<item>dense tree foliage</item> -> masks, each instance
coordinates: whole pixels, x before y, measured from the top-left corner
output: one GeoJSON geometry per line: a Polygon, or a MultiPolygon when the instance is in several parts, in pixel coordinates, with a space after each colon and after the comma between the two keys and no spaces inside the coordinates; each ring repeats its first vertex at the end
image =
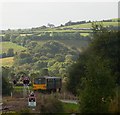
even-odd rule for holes
{"type": "Polygon", "coordinates": [[[84,89],[80,94],[80,112],[85,113],[106,113],[108,112],[109,104],[111,100],[112,99],[114,94],[114,90],[115,84],[114,79],[111,74],[111,71],[108,65],[108,62],[106,62],[102,60],[98,57],[93,56],[95,57],[91,59],[89,59],[89,62],[87,64],[86,79],[83,81],[85,82],[84,89]],[[94,60],[94,64],[93,62],[94,60]]]}
{"type": "Polygon", "coordinates": [[[14,49],[10,48],[11,49],[8,49],[7,53],[7,57],[13,57],[14,55],[14,49]]]}
{"type": "Polygon", "coordinates": [[[0,58],[13,57],[14,55],[14,49],[13,48],[9,48],[6,53],[4,52],[3,51],[0,55],[0,58]]]}
{"type": "Polygon", "coordinates": [[[3,97],[5,95],[10,95],[12,90],[13,90],[12,86],[9,82],[9,79],[8,79],[10,75],[10,71],[12,71],[7,67],[2,67],[2,71],[1,69],[2,75],[1,73],[2,77],[2,93],[3,97]]]}
{"type": "MultiPolygon", "coordinates": [[[[90,37],[86,36],[81,36],[79,32],[42,32],[38,33],[33,33],[30,35],[25,34],[23,37],[21,34],[13,33],[15,34],[10,33],[4,34],[6,35],[2,37],[2,41],[10,41],[14,43],[18,43],[16,44],[23,46],[28,46],[28,44],[30,41],[34,41],[45,40],[64,40],[69,39],[67,40],[71,39],[74,40],[72,39],[79,40],[86,40],[90,41],[90,37]]],[[[33,42],[30,44],[29,45],[33,45],[34,48],[35,42],[33,42]]]]}
{"type": "Polygon", "coordinates": [[[119,86],[120,76],[119,67],[120,53],[119,44],[120,46],[120,42],[119,35],[120,37],[120,32],[116,31],[108,31],[107,29],[103,28],[101,24],[99,25],[94,24],[93,27],[94,34],[93,35],[92,42],[89,48],[84,52],[83,51],[84,56],[82,55],[80,55],[80,57],[77,63],[72,66],[69,72],[68,83],[67,81],[68,89],[68,90],[72,92],[74,94],[80,95],[80,112],[86,113],[101,113],[108,112],[108,109],[110,101],[113,97],[114,96],[114,92],[113,91],[117,83],[119,86]]]}
{"type": "Polygon", "coordinates": [[[23,51],[17,54],[14,59],[15,61],[14,65],[15,65],[16,69],[17,68],[21,66],[25,66],[23,65],[29,64],[30,66],[29,70],[39,71],[40,75],[43,75],[44,72],[43,71],[44,68],[47,68],[48,70],[49,75],[60,76],[65,76],[67,70],[70,65],[76,61],[80,53],[77,49],[73,48],[74,49],[66,47],[64,44],[51,40],[53,41],[48,41],[42,45],[40,45],[36,42],[30,42],[27,46],[28,50],[27,51],[23,51]],[[64,70],[65,73],[62,73],[62,70],[64,70]]]}
{"type": "Polygon", "coordinates": [[[11,84],[10,84],[8,79],[4,77],[2,79],[2,93],[3,97],[5,95],[10,95],[12,90],[13,89],[11,84]]]}
{"type": "Polygon", "coordinates": [[[38,105],[40,105],[40,110],[41,114],[47,114],[45,113],[49,114],[53,114],[55,113],[59,114],[64,112],[64,110],[62,102],[57,99],[58,98],[52,97],[48,97],[50,98],[46,98],[42,101],[44,102],[40,102],[42,103],[38,105]]]}
{"type": "Polygon", "coordinates": [[[83,88],[83,79],[85,79],[86,65],[87,56],[83,53],[82,53],[79,58],[78,61],[69,68],[69,75],[67,83],[67,89],[75,95],[77,95],[77,94],[79,91],[80,90],[83,88]]]}
{"type": "Polygon", "coordinates": [[[5,36],[2,36],[2,41],[10,41],[10,38],[11,34],[10,33],[6,33],[5,36]]]}
{"type": "Polygon", "coordinates": [[[91,49],[92,53],[94,53],[96,55],[101,57],[101,59],[109,61],[110,62],[108,62],[112,72],[112,74],[115,78],[116,79],[116,83],[120,85],[120,74],[119,70],[120,64],[119,62],[120,58],[120,47],[119,49],[120,43],[120,32],[112,31],[113,32],[103,31],[105,30],[102,31],[95,34],[94,33],[94,37],[97,39],[94,39],[91,45],[91,49]]]}

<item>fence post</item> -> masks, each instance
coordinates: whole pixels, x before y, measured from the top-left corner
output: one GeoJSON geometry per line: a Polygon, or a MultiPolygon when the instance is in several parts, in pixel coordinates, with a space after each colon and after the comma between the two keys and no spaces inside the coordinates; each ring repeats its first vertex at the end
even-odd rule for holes
{"type": "Polygon", "coordinates": [[[13,93],[11,91],[11,99],[13,97],[13,93]]]}

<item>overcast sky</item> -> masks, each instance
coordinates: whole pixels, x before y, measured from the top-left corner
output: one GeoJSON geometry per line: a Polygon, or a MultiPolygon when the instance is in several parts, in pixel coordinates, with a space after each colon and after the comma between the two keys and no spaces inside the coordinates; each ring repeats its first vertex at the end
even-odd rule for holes
{"type": "Polygon", "coordinates": [[[69,21],[69,20],[73,21],[92,20],[101,20],[106,19],[117,18],[118,16],[118,3],[116,2],[5,2],[1,4],[1,12],[0,10],[1,16],[0,14],[1,24],[0,29],[8,29],[8,28],[12,29],[25,28],[38,27],[44,25],[48,25],[46,24],[51,23],[57,26],[61,24],[63,24],[69,21]]]}

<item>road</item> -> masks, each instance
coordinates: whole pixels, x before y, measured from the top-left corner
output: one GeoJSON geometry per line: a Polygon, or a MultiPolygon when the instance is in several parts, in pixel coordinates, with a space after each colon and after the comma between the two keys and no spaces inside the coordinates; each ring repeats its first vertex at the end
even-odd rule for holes
{"type": "Polygon", "coordinates": [[[78,101],[76,100],[68,100],[64,99],[66,100],[58,99],[62,102],[65,103],[69,103],[78,104],[78,101]]]}

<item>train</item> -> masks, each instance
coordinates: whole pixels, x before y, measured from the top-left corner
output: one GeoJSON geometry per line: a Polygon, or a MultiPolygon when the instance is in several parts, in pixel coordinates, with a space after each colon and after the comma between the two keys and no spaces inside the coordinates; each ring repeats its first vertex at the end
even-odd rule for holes
{"type": "Polygon", "coordinates": [[[62,87],[62,78],[60,77],[54,77],[48,76],[44,76],[42,77],[38,77],[33,79],[33,89],[34,91],[47,92],[60,92],[62,87]]]}

